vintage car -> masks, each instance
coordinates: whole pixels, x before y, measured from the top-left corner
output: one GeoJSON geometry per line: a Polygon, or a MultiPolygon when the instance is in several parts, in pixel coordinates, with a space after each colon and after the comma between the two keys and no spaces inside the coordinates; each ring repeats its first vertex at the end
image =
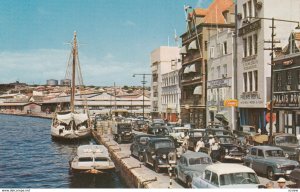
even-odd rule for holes
{"type": "Polygon", "coordinates": [[[210,157],[205,153],[188,151],[187,152],[181,155],[179,159],[175,168],[175,171],[176,179],[181,181],[186,184],[187,188],[191,188],[191,185],[192,179],[195,176],[203,175],[202,174],[204,170],[207,166],[212,164],[212,161],[210,157]]]}
{"type": "Polygon", "coordinates": [[[148,143],[151,138],[165,138],[164,136],[160,136],[145,134],[139,134],[134,136],[133,141],[130,147],[130,149],[131,155],[137,157],[141,162],[145,161],[143,159],[143,152],[145,151],[145,147],[146,149],[148,143]]]}
{"type": "Polygon", "coordinates": [[[155,125],[153,126],[149,126],[147,130],[147,134],[157,135],[161,135],[166,136],[164,135],[169,135],[169,131],[168,130],[165,126],[155,125]]]}
{"type": "Polygon", "coordinates": [[[183,141],[185,136],[189,134],[188,133],[190,129],[191,128],[183,127],[176,127],[172,128],[172,130],[174,132],[169,133],[170,136],[172,136],[175,142],[176,146],[178,146],[182,145],[183,141]]]}
{"type": "Polygon", "coordinates": [[[211,135],[216,136],[224,135],[228,135],[234,137],[233,133],[230,131],[225,129],[219,128],[206,128],[205,131],[204,138],[208,138],[210,134],[211,135]]]}
{"type": "MultiPolygon", "coordinates": [[[[282,133],[273,133],[271,137],[270,145],[279,147],[284,151],[285,157],[286,155],[289,159],[294,160],[300,162],[300,146],[299,144],[296,136],[292,134],[282,133]]],[[[269,145],[268,142],[269,136],[267,135],[261,135],[257,134],[257,135],[251,137],[251,141],[256,145],[269,145]]]]}
{"type": "Polygon", "coordinates": [[[292,180],[294,183],[295,181],[296,188],[300,188],[300,167],[298,168],[293,170],[290,175],[289,177],[291,181],[292,180]]]}
{"type": "Polygon", "coordinates": [[[153,166],[155,171],[155,172],[159,173],[162,168],[164,168],[175,167],[177,158],[179,156],[177,153],[174,142],[170,139],[166,138],[153,138],[151,139],[150,139],[144,151],[143,152],[143,159],[145,163],[153,166]]]}
{"type": "Polygon", "coordinates": [[[244,164],[249,167],[256,171],[257,173],[266,174],[268,179],[273,180],[274,180],[279,176],[286,176],[290,175],[291,171],[293,170],[299,165],[297,161],[290,160],[286,158],[282,149],[278,147],[268,146],[255,146],[250,148],[250,151],[248,155],[244,157],[244,164]]]}
{"type": "Polygon", "coordinates": [[[197,143],[200,139],[201,138],[203,137],[205,130],[206,129],[192,129],[190,130],[189,131],[188,147],[188,148],[194,151],[197,143]]]}
{"type": "Polygon", "coordinates": [[[133,138],[134,134],[133,135],[131,123],[129,123],[115,122],[112,127],[112,132],[114,139],[115,140],[119,143],[122,143],[124,141],[129,141],[131,142],[133,138]]]}
{"type": "Polygon", "coordinates": [[[132,125],[134,130],[139,131],[143,131],[145,128],[147,124],[145,121],[141,120],[134,120],[136,121],[132,121],[132,125]]]}
{"type": "Polygon", "coordinates": [[[215,163],[217,164],[213,164],[206,167],[205,170],[202,175],[195,177],[193,177],[192,184],[192,188],[258,188],[259,184],[260,184],[257,176],[253,169],[250,168],[239,164],[227,163],[215,163]]]}

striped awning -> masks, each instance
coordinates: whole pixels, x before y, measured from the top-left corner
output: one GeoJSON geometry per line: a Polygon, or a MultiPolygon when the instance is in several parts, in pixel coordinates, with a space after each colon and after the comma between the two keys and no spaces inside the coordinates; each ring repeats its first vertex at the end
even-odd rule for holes
{"type": "Polygon", "coordinates": [[[181,48],[179,52],[181,54],[187,54],[186,46],[185,46],[181,47],[181,48]]]}
{"type": "Polygon", "coordinates": [[[186,74],[190,72],[190,66],[186,66],[183,73],[186,74]]]}
{"type": "Polygon", "coordinates": [[[190,64],[189,71],[190,72],[196,72],[195,65],[196,64],[192,64],[191,66],[190,64]]]}

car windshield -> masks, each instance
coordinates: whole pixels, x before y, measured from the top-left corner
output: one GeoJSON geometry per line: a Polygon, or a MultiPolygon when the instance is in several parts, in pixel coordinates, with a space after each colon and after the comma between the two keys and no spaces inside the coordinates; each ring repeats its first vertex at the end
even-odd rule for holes
{"type": "Polygon", "coordinates": [[[265,156],[268,157],[284,157],[283,151],[281,150],[268,150],[266,151],[265,152],[265,156]]]}
{"type": "Polygon", "coordinates": [[[162,148],[175,148],[174,143],[170,141],[157,141],[159,142],[155,142],[155,149],[162,148]]]}
{"type": "Polygon", "coordinates": [[[194,132],[194,135],[192,136],[197,137],[202,137],[202,132],[194,132]]]}
{"type": "Polygon", "coordinates": [[[191,158],[189,159],[189,163],[190,165],[203,164],[211,164],[212,163],[210,158],[208,157],[202,157],[198,158],[191,158]]]}
{"type": "Polygon", "coordinates": [[[233,143],[234,142],[233,138],[227,137],[220,137],[218,138],[220,142],[220,143],[225,144],[233,143]]]}
{"type": "Polygon", "coordinates": [[[278,145],[285,145],[294,144],[298,144],[298,142],[297,137],[293,136],[277,136],[275,139],[275,143],[278,145]]]}
{"type": "Polygon", "coordinates": [[[167,129],[163,128],[158,128],[153,130],[156,132],[153,134],[158,135],[168,135],[169,133],[167,129]]]}
{"type": "Polygon", "coordinates": [[[257,177],[255,173],[243,172],[238,172],[240,173],[236,173],[224,174],[220,175],[220,184],[221,186],[226,185],[246,184],[259,184],[258,178],[257,177]]]}

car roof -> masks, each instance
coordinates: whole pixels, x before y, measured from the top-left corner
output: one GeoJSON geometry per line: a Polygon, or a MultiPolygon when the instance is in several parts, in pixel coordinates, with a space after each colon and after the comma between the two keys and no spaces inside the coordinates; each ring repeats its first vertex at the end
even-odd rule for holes
{"type": "Polygon", "coordinates": [[[176,130],[179,129],[190,130],[190,128],[186,127],[173,127],[172,129],[176,130]]]}
{"type": "Polygon", "coordinates": [[[235,173],[244,172],[248,172],[255,173],[253,169],[250,168],[243,165],[238,164],[234,163],[215,163],[215,164],[207,166],[206,169],[218,174],[218,175],[225,174],[235,173]]]}
{"type": "Polygon", "coordinates": [[[150,141],[152,142],[161,141],[173,141],[171,139],[167,138],[163,138],[159,137],[157,138],[154,137],[153,139],[152,137],[150,141]]]}
{"type": "Polygon", "coordinates": [[[182,154],[181,156],[188,158],[186,159],[192,158],[207,157],[211,158],[210,157],[208,154],[201,152],[195,152],[188,150],[188,151],[182,154]]]}
{"type": "Polygon", "coordinates": [[[206,130],[204,129],[190,129],[190,132],[204,132],[206,130]]]}
{"type": "Polygon", "coordinates": [[[255,148],[265,150],[283,150],[279,147],[271,146],[254,146],[250,148],[255,148]]]}

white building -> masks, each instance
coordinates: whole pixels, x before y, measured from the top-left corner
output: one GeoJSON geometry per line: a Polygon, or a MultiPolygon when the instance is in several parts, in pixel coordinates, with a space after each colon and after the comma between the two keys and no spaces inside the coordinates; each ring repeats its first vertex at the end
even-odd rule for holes
{"type": "Polygon", "coordinates": [[[178,60],[180,57],[179,52],[179,48],[177,47],[162,46],[158,48],[151,52],[151,69],[152,73],[151,90],[151,107],[152,117],[155,118],[163,118],[162,113],[163,115],[162,96],[162,74],[165,74],[170,72],[176,68],[173,66],[177,66],[178,60]]]}
{"type": "Polygon", "coordinates": [[[292,20],[296,21],[300,21],[300,0],[239,0],[237,3],[237,20],[238,32],[237,47],[238,45],[237,66],[238,73],[237,77],[238,87],[237,91],[239,103],[239,115],[240,125],[253,125],[264,131],[266,126],[265,114],[268,112],[266,108],[267,103],[270,99],[270,79],[271,73],[270,68],[270,51],[264,50],[264,48],[268,48],[272,45],[264,41],[271,41],[271,20],[265,19],[275,17],[275,22],[274,23],[276,28],[274,29],[276,34],[275,39],[282,42],[275,45],[278,47],[287,44],[288,33],[298,25],[294,23],[280,21],[276,21],[276,19],[292,20]],[[250,17],[257,17],[255,18],[248,18],[250,17]]]}
{"type": "Polygon", "coordinates": [[[225,29],[210,37],[208,45],[209,49],[209,54],[207,66],[208,73],[207,86],[207,115],[206,115],[208,123],[218,122],[222,123],[227,124],[230,128],[235,129],[234,125],[235,125],[233,117],[234,117],[234,107],[224,107],[224,101],[230,99],[234,99],[233,74],[233,35],[234,29],[225,29]]]}

